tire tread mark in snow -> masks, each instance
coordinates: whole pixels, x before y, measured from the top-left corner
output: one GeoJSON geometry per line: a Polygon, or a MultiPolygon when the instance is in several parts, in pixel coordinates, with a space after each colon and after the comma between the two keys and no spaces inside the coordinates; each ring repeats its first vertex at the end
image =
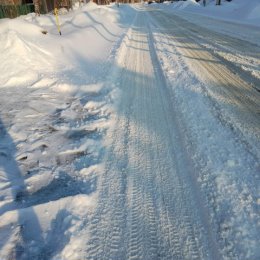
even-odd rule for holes
{"type": "Polygon", "coordinates": [[[260,119],[258,115],[260,110],[259,97],[259,93],[249,85],[236,74],[229,70],[226,66],[222,64],[217,55],[208,50],[198,42],[197,37],[193,36],[195,35],[187,32],[187,28],[180,28],[180,26],[172,17],[169,16],[165,17],[160,17],[164,23],[169,24],[169,26],[175,25],[175,28],[181,30],[182,37],[177,37],[180,33],[179,31],[177,35],[175,31],[170,35],[171,39],[171,42],[178,42],[183,45],[176,48],[181,48],[180,52],[185,54],[189,57],[194,57],[193,64],[205,72],[201,74],[205,77],[205,74],[209,78],[205,80],[211,85],[213,84],[217,86],[216,90],[223,93],[223,97],[229,97],[230,100],[237,102],[238,106],[240,104],[247,108],[250,112],[250,117],[252,122],[255,121],[259,123],[260,119]],[[200,51],[196,49],[196,43],[201,49],[200,51]],[[184,39],[189,39],[193,41],[190,43],[184,39]],[[205,62],[207,61],[213,61],[211,62],[205,62]]]}
{"type": "MultiPolygon", "coordinates": [[[[217,245],[215,239],[211,234],[209,221],[202,202],[202,197],[193,176],[194,168],[193,170],[192,162],[188,154],[185,150],[184,138],[181,133],[181,123],[179,118],[175,112],[178,111],[172,106],[170,101],[168,103],[164,97],[171,97],[170,89],[169,90],[160,65],[153,42],[153,36],[150,28],[149,27],[150,47],[151,54],[154,62],[154,67],[158,67],[157,73],[157,77],[160,81],[162,86],[160,89],[160,93],[164,111],[166,118],[166,122],[169,138],[171,142],[171,153],[175,158],[176,167],[177,187],[180,187],[178,194],[183,194],[182,200],[185,223],[187,229],[187,233],[194,259],[204,259],[206,255],[210,255],[210,259],[220,259],[217,245]],[[201,251],[197,238],[198,233],[203,231],[204,227],[207,231],[207,241],[203,241],[209,246],[205,252],[201,251]],[[202,212],[199,213],[196,207],[192,207],[191,203],[192,198],[202,212]],[[197,227],[193,221],[200,218],[206,226],[199,222],[197,227]],[[169,118],[169,113],[166,111],[172,111],[172,118],[169,118]],[[178,153],[174,146],[178,145],[178,153]],[[172,120],[175,124],[175,128],[172,124],[172,120]],[[181,169],[186,169],[182,170],[184,174],[181,173],[181,169]],[[191,213],[189,209],[193,209],[191,213]]],[[[166,184],[169,183],[167,178],[166,184]]]]}
{"type": "Polygon", "coordinates": [[[87,259],[103,260],[108,259],[132,259],[153,260],[161,259],[165,260],[178,259],[213,259],[211,249],[206,242],[200,237],[204,230],[197,207],[197,200],[193,201],[194,186],[188,179],[189,175],[182,172],[191,170],[185,165],[187,160],[178,155],[183,152],[182,142],[177,140],[181,136],[178,131],[172,134],[179,126],[171,115],[172,111],[170,96],[166,90],[167,86],[160,67],[151,38],[147,30],[147,18],[142,12],[138,12],[138,17],[135,22],[127,48],[127,56],[121,59],[120,64],[122,68],[120,76],[122,92],[122,98],[121,105],[118,110],[117,125],[113,133],[108,136],[112,141],[110,150],[107,156],[106,169],[101,181],[99,204],[90,224],[90,239],[87,245],[87,259]]]}
{"type": "MultiPolygon", "coordinates": [[[[98,205],[90,224],[90,231],[91,237],[87,244],[86,254],[87,252],[87,259],[95,260],[110,259],[115,256],[119,259],[123,259],[124,251],[123,241],[122,237],[124,237],[123,228],[125,224],[124,221],[126,217],[125,193],[127,184],[126,174],[124,170],[127,164],[127,159],[129,127],[129,117],[123,118],[118,117],[117,120],[115,132],[109,132],[107,138],[113,140],[110,151],[108,151],[106,160],[107,164],[105,172],[101,178],[100,183],[101,185],[98,205]],[[121,156],[120,160],[116,158],[117,154],[121,156]],[[119,161],[119,163],[115,165],[112,163],[119,161]],[[123,145],[119,148],[118,142],[123,145]],[[117,139],[121,136],[122,140],[117,139]]],[[[123,69],[120,69],[116,76],[118,76],[123,73],[123,69]]],[[[126,105],[126,110],[130,110],[130,104],[126,105]]],[[[128,37],[128,33],[132,30],[130,28],[125,36],[128,37]]],[[[122,62],[125,60],[121,56],[122,62]]],[[[126,55],[123,52],[122,56],[126,55]]]]}
{"type": "MultiPolygon", "coordinates": [[[[150,191],[149,178],[150,174],[149,170],[147,175],[145,170],[144,175],[140,175],[141,169],[147,169],[149,163],[145,157],[140,166],[140,161],[136,160],[139,156],[143,158],[142,145],[139,139],[140,133],[143,132],[139,124],[133,121],[131,125],[131,135],[133,142],[131,146],[129,162],[130,162],[130,169],[129,173],[131,180],[129,183],[129,195],[130,199],[129,204],[129,225],[127,229],[128,237],[128,250],[127,259],[155,259],[156,251],[156,228],[155,219],[153,215],[153,209],[151,196],[148,195],[152,192],[150,191]]],[[[132,37],[134,38],[131,45],[135,50],[132,57],[136,58],[135,63],[130,60],[126,63],[130,71],[134,69],[134,81],[127,85],[129,86],[134,86],[137,81],[140,71],[143,67],[139,68],[140,65],[143,59],[139,56],[144,53],[137,50],[140,49],[144,49],[141,32],[133,31],[132,37]]],[[[140,80],[140,85],[134,89],[136,89],[135,96],[139,99],[143,97],[143,88],[141,83],[143,80],[143,76],[140,80]]],[[[132,111],[131,117],[136,118],[136,113],[140,113],[144,116],[145,110],[141,107],[132,111]]],[[[136,104],[143,105],[143,102],[137,101],[136,104]]]]}

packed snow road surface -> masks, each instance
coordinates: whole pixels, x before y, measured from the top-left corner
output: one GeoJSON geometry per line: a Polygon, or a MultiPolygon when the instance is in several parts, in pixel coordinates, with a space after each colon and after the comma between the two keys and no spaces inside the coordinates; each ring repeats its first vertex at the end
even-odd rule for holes
{"type": "Polygon", "coordinates": [[[155,5],[142,5],[100,6],[90,3],[84,7],[61,17],[62,39],[56,32],[52,15],[38,17],[28,16],[15,20],[2,22],[0,42],[3,75],[0,79],[0,157],[0,259],[109,260],[241,259],[256,260],[260,258],[259,243],[260,239],[259,220],[260,196],[259,192],[260,110],[260,46],[241,38],[241,32],[235,37],[240,25],[226,25],[226,31],[233,29],[232,37],[215,29],[219,23],[211,18],[201,18],[212,22],[211,27],[191,22],[194,15],[177,12],[157,9],[155,5]],[[48,31],[47,36],[40,33],[43,28],[48,31]],[[24,26],[17,30],[19,22],[24,26]]]}
{"type": "MultiPolygon", "coordinates": [[[[256,45],[240,39],[218,33],[189,22],[176,15],[165,12],[154,11],[152,16],[156,22],[153,29],[155,33],[159,34],[162,39],[162,44],[167,53],[171,50],[171,45],[174,45],[179,52],[184,57],[191,71],[193,71],[199,79],[207,86],[206,90],[213,101],[215,103],[222,108],[222,118],[226,117],[227,120],[236,126],[244,136],[248,136],[247,140],[251,139],[252,146],[258,145],[258,157],[260,149],[259,145],[260,133],[259,124],[260,126],[260,104],[259,100],[260,82],[260,47],[256,45]]],[[[239,24],[236,29],[239,31],[239,24]]]]}
{"type": "MultiPolygon", "coordinates": [[[[255,54],[258,62],[259,48],[241,40],[222,35],[200,28],[201,32],[193,32],[198,27],[178,17],[159,11],[139,7],[133,24],[127,35],[122,47],[119,62],[120,72],[115,80],[121,91],[121,98],[116,119],[116,127],[108,136],[112,141],[107,157],[105,172],[102,181],[98,208],[92,219],[90,238],[87,249],[89,259],[218,259],[225,258],[232,259],[257,258],[257,234],[254,230],[257,225],[256,206],[250,205],[251,217],[235,218],[229,223],[222,219],[224,214],[229,219],[229,211],[218,213],[220,207],[239,207],[239,201],[234,201],[230,198],[226,201],[222,194],[208,194],[230,189],[231,196],[244,191],[241,185],[254,190],[250,196],[257,194],[254,184],[258,168],[256,151],[259,144],[259,92],[249,83],[234,72],[235,67],[208,48],[202,48],[200,39],[208,35],[207,42],[215,43],[220,40],[226,41],[226,46],[242,49],[246,46],[255,54]],[[214,157],[212,153],[207,156],[208,172],[197,161],[203,160],[198,151],[201,147],[189,143],[192,139],[187,137],[193,129],[188,129],[187,118],[181,114],[186,113],[188,109],[181,110],[163,73],[160,60],[167,60],[176,50],[187,59],[190,66],[197,69],[193,71],[201,81],[201,85],[207,88],[202,90],[198,86],[197,91],[207,91],[210,100],[207,109],[214,110],[213,115],[201,110],[201,121],[205,123],[204,117],[216,117],[215,119],[207,118],[206,122],[214,127],[217,119],[221,125],[221,131],[226,132],[221,136],[217,134],[220,125],[210,134],[204,129],[205,134],[198,132],[200,142],[211,145],[206,139],[208,137],[219,143],[207,150],[218,150],[223,155],[214,157]],[[219,160],[217,168],[233,172],[237,170],[230,169],[245,160],[249,160],[245,166],[248,170],[245,184],[240,183],[245,176],[235,177],[234,191],[224,183],[227,176],[214,176],[219,169],[210,169],[210,161],[219,160]],[[240,224],[244,227],[253,222],[254,229],[245,231],[253,243],[244,245],[243,239],[239,238],[239,231],[228,231],[240,224]],[[207,178],[209,171],[213,171],[210,181],[202,181],[202,185],[211,185],[207,191],[207,198],[199,188],[196,178],[207,178]],[[228,149],[221,139],[231,134],[233,138],[228,149]],[[238,135],[246,142],[242,145],[235,142],[238,135]],[[253,155],[243,152],[243,156],[237,152],[249,148],[253,155]],[[219,182],[219,186],[215,191],[214,181],[219,182]],[[234,156],[240,156],[233,161],[228,159],[234,156]],[[223,178],[223,188],[221,182],[218,177],[223,178]],[[207,208],[207,204],[211,204],[212,209],[207,208]],[[237,151],[232,151],[237,144],[237,151]],[[216,214],[212,219],[209,214],[216,214]]],[[[190,80],[189,75],[181,80],[184,85],[190,80]]],[[[202,105],[195,102],[192,109],[202,105]]],[[[193,80],[192,84],[196,87],[197,82],[193,80]]]]}
{"type": "Polygon", "coordinates": [[[218,252],[215,246],[215,239],[209,228],[209,224],[203,205],[192,176],[194,169],[185,149],[181,126],[169,94],[166,83],[158,62],[152,40],[146,13],[142,11],[138,11],[134,22],[127,35],[119,61],[120,71],[117,81],[121,91],[121,98],[116,121],[116,128],[108,136],[112,141],[107,157],[105,173],[103,177],[98,210],[92,219],[91,236],[88,253],[89,259],[218,259],[218,252]]]}

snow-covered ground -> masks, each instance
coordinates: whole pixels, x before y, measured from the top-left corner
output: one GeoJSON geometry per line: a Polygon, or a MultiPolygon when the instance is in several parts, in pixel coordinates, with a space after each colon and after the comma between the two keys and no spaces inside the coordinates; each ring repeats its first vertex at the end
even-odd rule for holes
{"type": "Polygon", "coordinates": [[[171,3],[169,2],[164,2],[164,8],[169,8],[175,10],[180,10],[194,13],[219,19],[233,21],[240,23],[247,23],[255,25],[259,27],[260,25],[260,20],[259,16],[260,10],[260,4],[259,0],[233,0],[229,2],[225,0],[221,0],[221,5],[216,6],[216,0],[206,0],[206,5],[204,6],[202,0],[198,2],[194,0],[188,0],[186,1],[180,1],[171,3]]]}
{"type": "Polygon", "coordinates": [[[86,223],[95,203],[97,192],[97,175],[103,169],[102,160],[104,151],[103,136],[111,122],[110,116],[113,110],[112,104],[117,94],[115,87],[109,83],[115,69],[115,56],[129,22],[133,19],[134,9],[128,6],[122,6],[119,13],[117,6],[99,7],[92,3],[82,8],[60,17],[62,37],[58,33],[53,14],[36,17],[32,14],[12,20],[6,19],[0,20],[0,86],[0,172],[1,180],[0,197],[1,259],[34,259],[39,259],[32,257],[44,254],[46,260],[63,251],[62,256],[56,258],[76,259],[77,254],[73,251],[81,242],[75,234],[86,223]],[[41,32],[47,30],[47,35],[41,32]]]}
{"type": "MultiPolygon", "coordinates": [[[[219,60],[215,52],[211,53],[211,49],[200,49],[204,41],[195,38],[191,31],[198,29],[192,24],[185,24],[183,20],[171,19],[169,15],[161,12],[153,23],[154,38],[158,56],[162,64],[162,68],[168,79],[173,90],[173,101],[178,108],[177,112],[181,122],[187,122],[181,126],[186,140],[186,146],[197,169],[197,178],[204,195],[207,196],[208,206],[212,210],[211,214],[212,226],[217,226],[222,243],[228,242],[229,246],[224,249],[227,259],[257,259],[258,253],[257,244],[259,228],[258,223],[257,207],[259,207],[259,170],[259,119],[256,113],[251,122],[256,122],[255,126],[243,120],[243,112],[235,108],[239,103],[225,91],[221,91],[221,85],[229,85],[236,93],[240,92],[239,87],[240,83],[232,76],[232,72],[227,68],[225,62],[219,60]],[[250,203],[244,202],[243,194],[252,198],[256,196],[250,203]],[[246,241],[241,236],[247,237],[252,242],[246,241]],[[257,136],[250,137],[250,131],[257,136]],[[173,26],[175,29],[164,30],[173,26]],[[247,209],[245,214],[244,208],[245,204],[247,209]],[[247,154],[249,149],[251,155],[247,154]]],[[[256,104],[246,117],[250,117],[259,110],[259,95],[257,91],[253,91],[255,98],[251,104],[256,104]]],[[[248,96],[247,92],[243,92],[244,97],[248,96]]],[[[204,33],[201,30],[202,38],[204,33]]]]}
{"type": "Polygon", "coordinates": [[[185,1],[182,1],[170,3],[165,1],[164,4],[152,4],[155,6],[166,11],[170,11],[180,15],[181,17],[186,19],[193,23],[227,35],[234,35],[236,38],[245,39],[260,46],[260,20],[259,16],[260,10],[260,2],[257,0],[234,0],[231,2],[229,2],[222,0],[220,6],[215,6],[215,0],[207,0],[205,8],[203,5],[201,0],[198,4],[195,0],[189,0],[185,1]],[[239,30],[237,30],[238,23],[240,26],[239,30]]]}
{"type": "Polygon", "coordinates": [[[100,6],[90,3],[69,13],[59,16],[62,35],[60,36],[55,25],[55,18],[52,14],[36,17],[32,14],[12,20],[6,19],[0,20],[0,243],[0,259],[52,259],[56,260],[109,259],[135,259],[139,260],[176,259],[259,259],[260,221],[259,215],[260,197],[259,191],[260,127],[259,113],[260,47],[259,32],[257,23],[260,19],[258,0],[251,0],[244,14],[246,0],[234,0],[217,8],[210,0],[206,9],[193,0],[171,4],[100,6]],[[235,21],[226,23],[231,18],[235,21]]]}
{"type": "Polygon", "coordinates": [[[178,16],[196,25],[197,31],[195,29],[195,25],[192,32],[196,37],[200,37],[199,41],[203,48],[211,50],[223,60],[239,68],[241,73],[247,77],[247,81],[252,82],[260,90],[260,71],[259,48],[255,48],[254,44],[260,46],[260,2],[257,0],[248,1],[244,0],[233,0],[232,2],[222,1],[222,6],[216,6],[214,1],[206,1],[206,7],[203,6],[202,1],[198,3],[194,0],[188,0],[170,3],[168,1],[163,4],[154,4],[153,6],[178,16]],[[221,40],[216,40],[212,34],[212,31],[221,35],[225,35],[230,38],[233,37],[232,41],[221,37],[221,40]],[[201,28],[208,28],[203,35],[201,28]],[[237,38],[246,42],[237,42],[237,38]],[[248,46],[248,42],[252,43],[251,47],[248,46]]]}

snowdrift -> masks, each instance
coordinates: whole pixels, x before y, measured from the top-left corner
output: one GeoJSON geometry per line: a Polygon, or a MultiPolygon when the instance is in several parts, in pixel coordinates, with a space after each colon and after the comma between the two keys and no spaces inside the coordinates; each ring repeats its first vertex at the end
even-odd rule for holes
{"type": "Polygon", "coordinates": [[[119,10],[115,5],[100,6],[90,3],[80,8],[59,16],[62,36],[58,33],[55,23],[55,17],[51,14],[43,15],[39,17],[31,14],[11,20],[7,19],[0,20],[0,177],[1,181],[0,186],[0,259],[83,259],[79,252],[87,239],[87,234],[80,234],[83,226],[87,225],[88,219],[96,204],[98,177],[103,168],[102,159],[105,147],[104,140],[106,129],[114,123],[110,118],[113,108],[112,102],[114,93],[109,85],[105,84],[107,75],[113,65],[118,46],[133,17],[133,9],[128,6],[121,6],[119,10]]]}
{"type": "Polygon", "coordinates": [[[206,7],[204,7],[202,1],[198,2],[194,0],[188,0],[186,1],[180,1],[171,3],[165,2],[166,6],[174,10],[180,10],[197,13],[208,16],[211,16],[220,19],[231,20],[236,21],[240,23],[248,23],[253,24],[260,27],[260,2],[257,0],[253,0],[249,1],[245,0],[234,0],[229,2],[222,0],[220,6],[215,6],[215,0],[206,0],[206,7]]]}

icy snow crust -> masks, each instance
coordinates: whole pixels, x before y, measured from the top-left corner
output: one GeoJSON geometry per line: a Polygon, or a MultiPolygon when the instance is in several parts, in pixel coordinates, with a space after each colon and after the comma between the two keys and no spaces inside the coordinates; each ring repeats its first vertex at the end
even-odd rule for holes
{"type": "MultiPolygon", "coordinates": [[[[62,36],[58,34],[52,14],[36,17],[32,14],[12,20],[6,19],[0,20],[0,241],[0,259],[52,259],[56,260],[109,259],[138,259],[142,260],[163,259],[259,259],[259,212],[260,200],[259,187],[260,129],[255,108],[259,107],[259,93],[256,89],[259,78],[259,52],[258,39],[248,37],[251,43],[239,39],[244,35],[258,34],[253,27],[244,24],[242,32],[238,32],[239,25],[228,24],[223,32],[218,29],[222,21],[201,16],[199,12],[200,5],[191,0],[181,3],[175,3],[175,10],[157,10],[159,5],[142,5],[100,6],[90,3],[69,13],[60,16],[62,36]],[[213,71],[216,62],[222,77],[222,84],[236,85],[238,92],[245,86],[250,96],[250,104],[240,113],[235,109],[245,104],[218,91],[220,76],[213,71]],[[197,24],[205,18],[204,28],[197,24]],[[225,47],[220,45],[219,39],[226,41],[225,47]],[[230,66],[235,62],[241,64],[237,67],[230,66]],[[232,31],[232,37],[227,36],[228,31],[232,31]],[[239,77],[233,71],[239,71],[239,77]]],[[[259,19],[257,0],[252,2],[246,16],[255,20],[259,19]]]]}

